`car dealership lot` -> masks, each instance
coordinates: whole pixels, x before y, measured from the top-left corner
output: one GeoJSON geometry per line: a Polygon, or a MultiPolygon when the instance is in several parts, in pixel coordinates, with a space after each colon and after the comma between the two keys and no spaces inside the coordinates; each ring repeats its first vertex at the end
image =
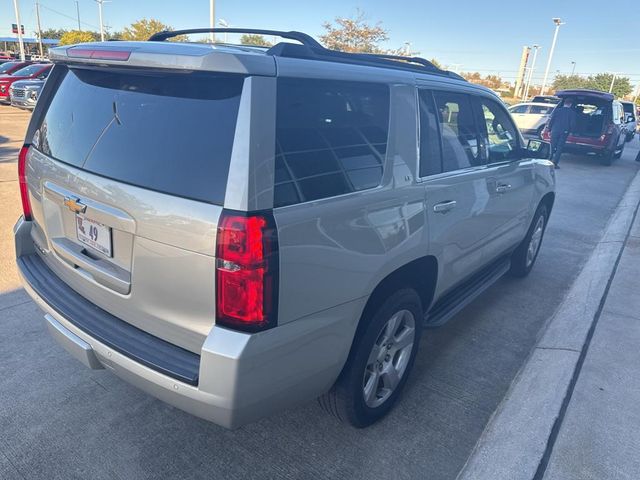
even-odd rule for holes
{"type": "Polygon", "coordinates": [[[39,310],[19,289],[13,258],[11,229],[20,211],[15,161],[29,113],[6,107],[0,107],[0,313],[0,478],[173,478],[244,478],[255,475],[270,478],[416,478],[455,478],[489,419],[533,345],[540,328],[557,307],[597,241],[610,216],[640,165],[632,161],[638,149],[637,140],[628,145],[621,160],[603,168],[595,158],[565,157],[558,173],[558,196],[538,262],[531,275],[525,280],[504,279],[443,328],[426,332],[414,373],[396,410],[382,422],[362,431],[338,424],[312,403],[234,431],[227,431],[175,409],[131,387],[105,370],[89,371],[71,357],[48,336],[39,310]]]}

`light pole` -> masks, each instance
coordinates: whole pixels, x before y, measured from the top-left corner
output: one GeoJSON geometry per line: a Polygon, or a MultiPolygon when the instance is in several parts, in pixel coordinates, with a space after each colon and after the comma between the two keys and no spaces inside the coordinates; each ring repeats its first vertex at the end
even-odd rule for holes
{"type": "Polygon", "coordinates": [[[612,79],[609,90],[609,93],[613,93],[612,92],[614,85],[616,79],[617,73],[613,73],[612,79]]]}
{"type": "Polygon", "coordinates": [[[572,76],[575,74],[576,62],[574,61],[571,62],[572,66],[571,75],[572,76]]]}
{"type": "Polygon", "coordinates": [[[79,5],[78,0],[75,0],[77,14],[78,30],[79,31],[83,30],[81,28],[79,5]]]}
{"type": "Polygon", "coordinates": [[[522,100],[526,100],[528,98],[530,86],[532,79],[538,52],[540,47],[539,45],[533,45],[534,52],[532,60],[532,64],[530,68],[522,100]]]}
{"type": "Polygon", "coordinates": [[[546,87],[548,76],[549,71],[551,64],[554,51],[560,26],[564,24],[560,18],[553,18],[554,25],[556,25],[552,42],[546,67],[541,89],[540,95],[544,95],[546,87]]]}
{"type": "Polygon", "coordinates": [[[37,27],[38,33],[38,39],[39,51],[40,57],[43,57],[42,35],[41,28],[40,19],[40,15],[39,2],[37,1],[35,2],[36,10],[37,27]]]}
{"type": "MultiPolygon", "coordinates": [[[[209,18],[210,28],[215,28],[215,0],[210,0],[210,7],[209,18]]],[[[213,32],[210,32],[210,34],[209,38],[211,43],[215,43],[215,36],[213,32]]]]}
{"type": "Polygon", "coordinates": [[[25,53],[23,40],[22,33],[22,27],[21,23],[19,7],[18,0],[14,0],[14,6],[17,24],[17,32],[20,51],[21,61],[25,62],[25,53]]]}
{"type": "MultiPolygon", "coordinates": [[[[230,28],[230,24],[225,20],[223,19],[219,19],[218,24],[224,28],[230,28]]],[[[224,42],[226,45],[227,41],[227,32],[225,32],[224,35],[224,42]]]]}
{"type": "Polygon", "coordinates": [[[100,31],[101,41],[105,41],[104,29],[103,20],[103,4],[106,0],[94,0],[98,3],[99,9],[99,17],[100,31]]]}

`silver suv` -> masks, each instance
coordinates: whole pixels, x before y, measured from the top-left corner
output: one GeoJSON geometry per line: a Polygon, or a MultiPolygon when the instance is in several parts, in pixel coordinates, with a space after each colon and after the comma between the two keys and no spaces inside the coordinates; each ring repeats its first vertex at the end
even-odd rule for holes
{"type": "Polygon", "coordinates": [[[160,399],[230,429],[317,396],[328,411],[360,428],[374,422],[391,410],[410,374],[423,327],[441,325],[504,274],[526,275],[533,267],[554,201],[554,175],[544,142],[525,142],[498,96],[422,59],[342,53],[327,50],[303,33],[247,30],[298,41],[280,43],[270,48],[165,42],[170,36],[206,31],[201,29],[159,33],[146,42],[93,43],[51,50],[54,67],[37,104],[19,158],[19,175],[24,214],[15,227],[17,262],[27,291],[44,311],[49,331],[68,351],[90,368],[106,368],[160,399]]]}

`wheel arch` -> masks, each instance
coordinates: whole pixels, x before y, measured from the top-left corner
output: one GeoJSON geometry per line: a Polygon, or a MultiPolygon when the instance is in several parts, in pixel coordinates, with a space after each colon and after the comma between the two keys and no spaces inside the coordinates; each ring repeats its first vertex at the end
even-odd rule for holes
{"type": "Polygon", "coordinates": [[[434,296],[438,275],[438,264],[437,260],[434,256],[428,255],[413,260],[403,265],[390,273],[381,280],[372,291],[366,303],[361,316],[356,333],[356,339],[364,324],[366,326],[366,319],[371,317],[373,314],[391,294],[403,288],[411,288],[415,290],[420,297],[423,310],[426,311],[430,305],[434,296]]]}
{"type": "Polygon", "coordinates": [[[548,216],[551,212],[555,201],[555,192],[552,191],[545,194],[541,199],[539,203],[537,209],[541,205],[546,205],[548,209],[548,216]]]}

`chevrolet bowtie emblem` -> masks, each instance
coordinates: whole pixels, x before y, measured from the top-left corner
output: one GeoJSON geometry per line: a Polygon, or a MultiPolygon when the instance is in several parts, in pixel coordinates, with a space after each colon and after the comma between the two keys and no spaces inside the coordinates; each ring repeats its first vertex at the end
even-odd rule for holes
{"type": "Polygon", "coordinates": [[[87,206],[81,203],[80,199],[68,197],[64,197],[64,205],[71,211],[75,213],[85,213],[87,206]]]}

